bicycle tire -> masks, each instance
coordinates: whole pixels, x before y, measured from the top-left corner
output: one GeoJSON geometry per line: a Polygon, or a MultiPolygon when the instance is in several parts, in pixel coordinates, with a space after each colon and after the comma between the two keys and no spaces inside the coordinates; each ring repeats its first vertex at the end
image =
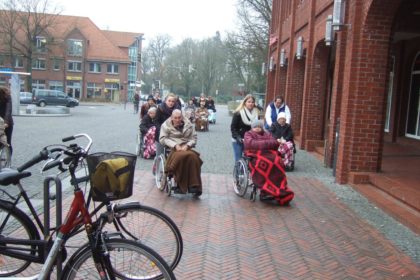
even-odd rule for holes
{"type": "Polygon", "coordinates": [[[234,170],[233,173],[233,185],[235,193],[239,196],[242,197],[246,194],[248,186],[248,181],[249,173],[247,163],[244,159],[240,158],[235,164],[234,170]]]}
{"type": "Polygon", "coordinates": [[[10,148],[7,146],[3,146],[0,150],[0,170],[4,168],[9,168],[11,165],[11,155],[10,148]]]}
{"type": "MultiPolygon", "coordinates": [[[[35,225],[25,213],[8,201],[0,200],[0,277],[7,277],[15,275],[25,270],[31,263],[31,261],[17,259],[10,256],[2,255],[1,252],[8,246],[1,239],[5,237],[11,237],[19,239],[32,240],[40,240],[40,237],[35,225]]],[[[24,245],[17,245],[13,244],[13,247],[28,251],[28,254],[35,255],[36,250],[36,246],[24,245]]]]}
{"type": "MultiPolygon", "coordinates": [[[[126,239],[109,239],[104,242],[109,253],[112,269],[118,278],[138,280],[136,279],[170,279],[168,280],[176,279],[172,271],[163,259],[154,251],[150,248],[140,243],[126,239]]],[[[92,258],[92,251],[89,244],[86,244],[74,253],[67,263],[63,271],[61,279],[65,280],[82,279],[95,279],[95,275],[99,279],[99,275],[95,274],[96,268],[92,258]]]]}
{"type": "Polygon", "coordinates": [[[101,231],[115,232],[115,228],[119,232],[126,238],[130,238],[148,246],[154,250],[167,262],[171,269],[175,269],[181,259],[183,252],[183,241],[182,236],[178,228],[171,218],[157,209],[134,202],[114,206],[114,220],[113,224],[106,224],[101,231]]]}

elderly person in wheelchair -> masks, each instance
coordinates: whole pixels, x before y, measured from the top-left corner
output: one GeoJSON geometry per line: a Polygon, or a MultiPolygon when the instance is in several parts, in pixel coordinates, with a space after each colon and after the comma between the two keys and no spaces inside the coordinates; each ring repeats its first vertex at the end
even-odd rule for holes
{"type": "Polygon", "coordinates": [[[209,112],[207,108],[206,107],[206,101],[201,99],[199,108],[197,108],[195,114],[196,118],[195,122],[196,131],[208,131],[209,122],[208,117],[209,119],[209,112]]]}
{"type": "Polygon", "coordinates": [[[244,155],[249,158],[249,167],[253,183],[260,189],[260,200],[266,200],[273,199],[277,200],[280,205],[286,205],[294,198],[294,193],[288,188],[286,176],[282,159],[277,150],[279,146],[278,141],[272,137],[270,133],[264,130],[264,123],[260,120],[254,120],[251,125],[251,130],[246,132],[244,136],[244,155]]]}
{"type": "Polygon", "coordinates": [[[193,125],[182,114],[181,110],[175,109],[172,113],[171,117],[164,122],[161,127],[159,140],[162,145],[171,149],[165,164],[165,175],[172,174],[177,184],[175,192],[182,193],[192,192],[195,197],[199,197],[202,193],[201,169],[202,161],[199,156],[199,153],[191,149],[196,145],[197,139],[197,135],[193,125]]]}

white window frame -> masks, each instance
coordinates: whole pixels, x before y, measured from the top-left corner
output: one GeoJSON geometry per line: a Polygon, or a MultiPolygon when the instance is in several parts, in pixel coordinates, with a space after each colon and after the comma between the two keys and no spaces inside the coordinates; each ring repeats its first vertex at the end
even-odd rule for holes
{"type": "Polygon", "coordinates": [[[82,72],[82,62],[80,61],[67,61],[67,71],[72,72],[82,72]],[[78,69],[75,70],[74,67],[74,65],[80,65],[80,70],[78,69]],[[73,65],[73,69],[70,69],[70,65],[73,65]]]}
{"type": "Polygon", "coordinates": [[[46,49],[47,41],[46,37],[41,36],[37,36],[36,39],[36,47],[37,51],[42,52],[46,52],[46,49]]]}
{"type": "Polygon", "coordinates": [[[14,64],[13,64],[15,68],[22,68],[24,67],[23,58],[22,56],[16,56],[14,59],[14,64]],[[18,63],[21,62],[21,65],[18,63]]]}
{"type": "Polygon", "coordinates": [[[42,58],[37,58],[33,60],[32,69],[37,70],[46,70],[46,59],[42,58]],[[42,64],[43,61],[43,66],[42,64]]]}
{"type": "Polygon", "coordinates": [[[92,73],[99,73],[103,72],[101,70],[102,66],[101,68],[101,63],[95,62],[89,62],[89,72],[92,73]],[[91,69],[91,65],[93,65],[93,70],[91,69]]]}
{"type": "Polygon", "coordinates": [[[107,73],[110,74],[119,74],[119,64],[113,63],[108,63],[107,66],[107,73]],[[109,67],[111,67],[111,72],[109,72],[109,67]],[[117,71],[115,71],[115,68],[117,68],[117,71]]]}
{"type": "Polygon", "coordinates": [[[67,42],[67,55],[72,56],[83,56],[83,50],[84,46],[83,44],[83,40],[73,39],[68,39],[67,42]],[[80,43],[80,46],[76,46],[75,42],[76,43],[80,43]]]}

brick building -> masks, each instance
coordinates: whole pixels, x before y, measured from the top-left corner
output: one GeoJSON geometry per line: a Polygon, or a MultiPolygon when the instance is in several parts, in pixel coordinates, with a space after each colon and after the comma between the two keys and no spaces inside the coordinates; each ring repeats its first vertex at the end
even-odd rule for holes
{"type": "Polygon", "coordinates": [[[332,168],[338,183],[358,183],[369,180],[369,174],[380,172],[383,160],[384,142],[395,146],[399,143],[409,143],[410,147],[420,147],[420,0],[273,0],[272,20],[270,29],[269,64],[267,83],[267,104],[277,95],[283,95],[292,112],[292,125],[302,148],[310,151],[321,150],[326,165],[332,168]]]}
{"type": "MultiPolygon", "coordinates": [[[[121,32],[100,30],[89,18],[58,15],[52,27],[48,29],[47,34],[38,36],[34,45],[34,53],[32,61],[32,89],[41,88],[56,89],[64,91],[70,96],[81,100],[116,101],[127,98],[131,99],[136,89],[136,82],[140,81],[140,62],[142,46],[142,33],[121,32]]],[[[28,60],[24,57],[17,54],[11,58],[9,49],[0,46],[0,69],[11,69],[17,72],[25,72],[28,60]]],[[[0,85],[8,85],[8,76],[0,74],[0,85]]],[[[21,90],[25,88],[25,81],[21,80],[21,90]]],[[[25,36],[18,32],[17,36],[25,36]]]]}

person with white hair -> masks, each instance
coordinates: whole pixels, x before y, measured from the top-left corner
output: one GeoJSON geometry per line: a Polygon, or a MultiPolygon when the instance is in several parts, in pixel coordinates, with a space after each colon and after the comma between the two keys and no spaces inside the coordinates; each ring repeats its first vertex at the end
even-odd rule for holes
{"type": "Polygon", "coordinates": [[[142,142],[144,146],[143,157],[147,159],[154,157],[156,153],[156,147],[155,136],[158,123],[156,117],[157,107],[150,107],[147,112],[147,113],[142,119],[140,125],[140,130],[142,142]]]}
{"type": "Polygon", "coordinates": [[[294,138],[293,131],[290,124],[286,123],[287,117],[284,112],[280,112],[277,118],[277,122],[273,123],[270,128],[271,133],[275,139],[279,142],[279,151],[283,158],[283,161],[286,167],[293,169],[292,165],[293,164],[293,154],[297,150],[295,150],[293,138],[294,138]]]}
{"type": "Polygon", "coordinates": [[[267,106],[265,114],[265,124],[266,122],[265,128],[268,129],[272,126],[271,125],[277,121],[278,114],[282,112],[285,113],[286,117],[286,123],[290,124],[291,120],[291,113],[289,107],[285,104],[284,99],[282,96],[276,96],[273,102],[272,102],[267,106]]]}

